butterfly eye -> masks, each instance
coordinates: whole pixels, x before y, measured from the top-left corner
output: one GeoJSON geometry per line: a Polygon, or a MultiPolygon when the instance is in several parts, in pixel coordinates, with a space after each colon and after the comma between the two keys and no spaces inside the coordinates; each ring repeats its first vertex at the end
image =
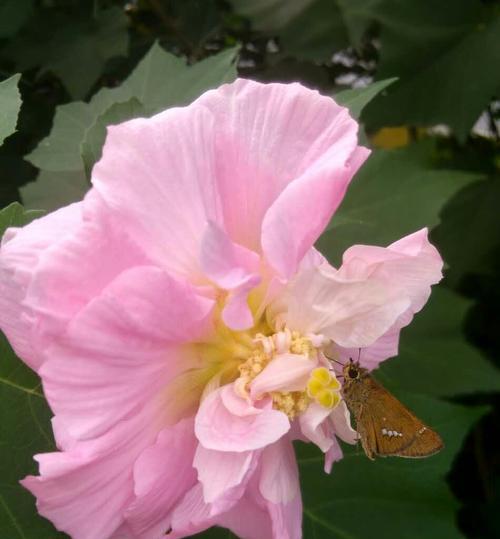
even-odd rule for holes
{"type": "Polygon", "coordinates": [[[348,372],[348,376],[352,379],[354,379],[358,378],[359,374],[359,372],[357,369],[353,368],[349,368],[348,372]]]}

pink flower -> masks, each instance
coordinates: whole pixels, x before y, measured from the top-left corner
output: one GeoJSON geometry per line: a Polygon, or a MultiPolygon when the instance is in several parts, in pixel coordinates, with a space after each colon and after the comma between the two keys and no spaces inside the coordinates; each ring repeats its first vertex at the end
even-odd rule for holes
{"type": "Polygon", "coordinates": [[[440,280],[442,262],[423,229],[387,247],[353,246],[336,270],[312,247],[341,202],[349,182],[370,152],[357,144],[357,123],[331,99],[298,85],[262,84],[242,79],[200,96],[192,105],[110,127],[102,158],[93,170],[93,187],[83,202],[68,206],[23,228],[7,230],[0,254],[0,324],[19,356],[41,376],[46,397],[54,413],[53,428],[59,452],[37,455],[41,474],[21,481],[36,497],[39,512],[75,539],[155,539],[185,537],[217,524],[245,538],[297,539],[301,537],[301,499],[292,439],[312,441],[324,452],[326,471],[342,456],[336,437],[353,444],[355,437],[337,378],[323,352],[326,346],[341,359],[363,347],[362,362],[371,367],[397,353],[399,331],[426,302],[432,284],[440,280]]]}

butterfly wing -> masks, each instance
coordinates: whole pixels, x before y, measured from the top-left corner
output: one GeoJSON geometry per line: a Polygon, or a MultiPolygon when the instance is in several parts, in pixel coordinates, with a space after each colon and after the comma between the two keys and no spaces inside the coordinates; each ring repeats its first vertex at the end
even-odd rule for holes
{"type": "Polygon", "coordinates": [[[366,399],[356,418],[357,422],[357,428],[361,438],[363,448],[368,457],[372,459],[376,456],[397,456],[413,458],[424,457],[434,454],[444,446],[438,434],[424,424],[397,399],[371,377],[367,377],[363,382],[366,386],[366,399]]]}

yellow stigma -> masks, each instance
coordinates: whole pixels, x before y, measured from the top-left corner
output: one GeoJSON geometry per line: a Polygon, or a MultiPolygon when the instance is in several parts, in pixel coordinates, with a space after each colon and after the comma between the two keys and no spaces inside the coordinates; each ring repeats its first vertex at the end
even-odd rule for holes
{"type": "Polygon", "coordinates": [[[312,370],[307,386],[307,394],[310,399],[315,401],[326,408],[334,408],[340,401],[340,396],[339,392],[340,388],[340,384],[333,373],[324,367],[320,367],[312,370]]]}

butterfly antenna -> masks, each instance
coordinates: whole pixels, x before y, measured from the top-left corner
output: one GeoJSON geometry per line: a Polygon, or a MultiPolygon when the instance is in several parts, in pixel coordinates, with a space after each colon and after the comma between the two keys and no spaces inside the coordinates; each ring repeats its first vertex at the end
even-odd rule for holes
{"type": "Polygon", "coordinates": [[[345,366],[343,365],[345,364],[340,361],[327,355],[323,349],[323,354],[328,360],[336,363],[342,366],[345,366]]]}

